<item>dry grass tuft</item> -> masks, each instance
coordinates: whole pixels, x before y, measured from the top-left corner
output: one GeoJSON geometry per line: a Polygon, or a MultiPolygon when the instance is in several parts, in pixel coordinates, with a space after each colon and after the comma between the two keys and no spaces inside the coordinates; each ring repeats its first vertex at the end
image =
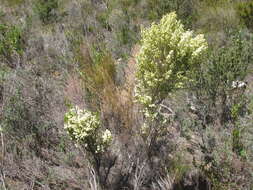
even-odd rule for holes
{"type": "Polygon", "coordinates": [[[115,127],[119,129],[120,128],[130,128],[134,125],[134,121],[135,113],[133,112],[134,108],[134,99],[133,92],[134,88],[135,72],[135,62],[134,58],[131,58],[128,63],[125,70],[125,83],[122,85],[117,84],[116,80],[117,68],[121,63],[116,62],[110,55],[104,55],[99,63],[92,62],[86,48],[83,52],[84,60],[82,67],[83,79],[87,94],[89,94],[89,104],[91,108],[100,112],[103,118],[115,127]]]}
{"type": "Polygon", "coordinates": [[[85,106],[84,98],[84,94],[83,85],[81,79],[76,75],[72,74],[68,76],[66,83],[65,92],[65,96],[71,103],[71,104],[80,106],[81,107],[85,106]]]}

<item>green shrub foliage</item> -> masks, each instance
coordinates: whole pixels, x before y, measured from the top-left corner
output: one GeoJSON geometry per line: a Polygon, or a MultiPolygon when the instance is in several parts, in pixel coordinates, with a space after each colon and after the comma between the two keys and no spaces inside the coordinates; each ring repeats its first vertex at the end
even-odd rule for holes
{"type": "Polygon", "coordinates": [[[234,117],[233,106],[235,104],[239,104],[243,103],[244,88],[238,88],[233,85],[239,82],[243,82],[249,70],[248,69],[252,61],[252,53],[250,47],[251,40],[248,40],[243,32],[237,32],[230,35],[225,44],[221,47],[216,47],[211,50],[206,62],[202,64],[202,68],[196,76],[198,80],[197,87],[197,96],[206,103],[202,104],[208,109],[209,114],[216,118],[218,113],[224,123],[234,117]],[[212,114],[212,106],[214,109],[212,114]]]}
{"type": "MultiPolygon", "coordinates": [[[[0,123],[2,129],[4,133],[9,138],[14,140],[18,142],[27,142],[30,136],[33,143],[33,148],[39,149],[43,146],[48,146],[48,144],[52,143],[51,139],[49,138],[49,134],[52,135],[52,128],[56,125],[46,114],[44,110],[48,109],[48,104],[43,101],[46,93],[44,89],[43,93],[39,88],[34,88],[37,94],[33,97],[27,97],[21,92],[25,89],[20,86],[23,84],[19,84],[19,86],[13,86],[17,89],[13,92],[9,92],[5,97],[4,103],[3,110],[0,123]]],[[[23,82],[25,81],[19,80],[23,82]]],[[[39,83],[36,84],[39,85],[39,83]]]]}
{"type": "Polygon", "coordinates": [[[19,27],[15,26],[11,26],[4,24],[0,24],[0,58],[2,58],[9,59],[12,55],[12,54],[16,52],[16,53],[21,54],[22,52],[22,45],[21,34],[21,30],[19,27]]]}
{"type": "Polygon", "coordinates": [[[58,0],[39,0],[36,5],[36,9],[38,13],[39,17],[42,21],[44,24],[48,24],[52,22],[57,21],[57,10],[59,6],[59,4],[58,0]]]}
{"type": "Polygon", "coordinates": [[[253,21],[252,23],[253,17],[253,1],[244,1],[237,4],[237,10],[238,14],[242,20],[243,23],[249,28],[253,28],[253,21]]]}

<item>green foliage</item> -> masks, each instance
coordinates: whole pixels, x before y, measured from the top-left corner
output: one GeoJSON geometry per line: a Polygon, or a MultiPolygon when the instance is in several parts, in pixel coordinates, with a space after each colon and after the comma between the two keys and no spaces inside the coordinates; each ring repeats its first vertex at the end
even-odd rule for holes
{"type": "Polygon", "coordinates": [[[19,142],[25,141],[29,136],[37,142],[40,143],[42,142],[43,136],[46,137],[45,135],[49,130],[52,126],[52,123],[43,120],[44,115],[39,112],[42,110],[35,110],[35,111],[30,107],[31,105],[26,104],[24,100],[24,98],[21,92],[21,89],[17,89],[14,94],[9,97],[8,96],[8,101],[4,107],[4,111],[2,117],[1,125],[3,126],[4,133],[5,133],[12,138],[17,140],[19,142]]]}
{"type": "Polygon", "coordinates": [[[245,189],[242,186],[246,188],[250,186],[252,179],[251,172],[251,168],[245,167],[244,166],[247,156],[246,148],[243,143],[243,138],[246,138],[243,134],[243,130],[240,126],[233,129],[222,127],[218,133],[211,128],[209,128],[202,133],[205,140],[203,144],[209,144],[206,151],[205,159],[200,163],[201,165],[200,167],[202,171],[209,179],[214,190],[233,189],[245,189]],[[243,180],[238,183],[242,178],[243,180]]]}
{"type": "Polygon", "coordinates": [[[3,11],[3,10],[0,9],[0,18],[1,20],[3,16],[4,18],[5,14],[3,11]]]}
{"type": "Polygon", "coordinates": [[[92,63],[95,67],[95,65],[99,65],[103,64],[103,60],[107,55],[108,57],[108,52],[104,46],[104,44],[93,44],[90,49],[90,54],[92,61],[92,63]]]}
{"type": "Polygon", "coordinates": [[[243,23],[249,28],[253,28],[253,21],[252,23],[253,17],[253,2],[251,1],[243,1],[238,3],[237,4],[236,9],[238,14],[242,20],[243,23]]]}
{"type": "Polygon", "coordinates": [[[21,38],[22,34],[21,29],[17,26],[9,26],[5,24],[0,24],[0,56],[1,58],[10,59],[13,53],[16,53],[21,54],[23,50],[22,49],[22,42],[21,38]]]}
{"type": "Polygon", "coordinates": [[[110,30],[110,26],[108,22],[108,11],[103,11],[105,12],[101,12],[97,13],[96,18],[102,26],[108,30],[110,30]]]}
{"type": "Polygon", "coordinates": [[[117,34],[117,39],[119,40],[120,44],[126,45],[127,44],[131,41],[131,32],[128,27],[127,28],[126,26],[122,28],[121,31],[120,30],[117,34]]]}
{"type": "Polygon", "coordinates": [[[144,0],[143,3],[145,6],[144,10],[140,14],[143,18],[148,19],[151,21],[155,21],[162,18],[162,17],[170,12],[175,11],[180,19],[182,19],[182,21],[183,23],[188,25],[189,24],[192,22],[193,12],[192,8],[193,9],[192,5],[196,2],[193,0],[169,0],[171,1],[165,0],[144,0]]]}
{"type": "MultiPolygon", "coordinates": [[[[234,84],[245,81],[245,78],[250,70],[249,69],[252,63],[252,53],[251,46],[253,37],[243,30],[238,32],[232,32],[225,34],[229,37],[223,42],[221,46],[216,45],[211,49],[205,62],[203,62],[200,72],[196,76],[198,82],[195,87],[197,91],[197,103],[199,111],[197,114],[202,122],[204,130],[203,135],[207,130],[214,134],[206,137],[206,143],[210,145],[206,146],[204,150],[207,154],[206,164],[201,170],[207,175],[211,182],[214,189],[240,189],[240,185],[237,182],[239,177],[235,177],[234,173],[238,173],[238,176],[245,176],[249,175],[248,171],[238,167],[238,164],[242,164],[242,160],[247,159],[248,149],[245,143],[246,136],[245,131],[247,131],[250,126],[245,126],[247,116],[248,102],[246,95],[246,86],[240,87],[234,84]]],[[[241,183],[247,184],[247,180],[241,183]]]]}
{"type": "Polygon", "coordinates": [[[155,20],[159,19],[164,15],[168,13],[168,12],[173,10],[172,7],[173,3],[177,3],[179,1],[175,0],[177,1],[158,0],[147,0],[147,5],[148,15],[147,15],[150,20],[155,20]]]}
{"type": "Polygon", "coordinates": [[[252,129],[253,123],[253,94],[248,94],[250,95],[249,100],[250,100],[247,104],[248,111],[247,115],[248,114],[246,118],[241,118],[240,122],[242,127],[241,134],[242,137],[241,140],[243,143],[244,147],[246,150],[248,157],[249,160],[252,164],[253,160],[253,148],[252,150],[253,144],[252,138],[253,134],[253,127],[252,129]]]}
{"type": "Polygon", "coordinates": [[[65,33],[65,35],[69,42],[69,47],[70,49],[74,54],[73,62],[76,63],[82,62],[83,60],[82,52],[81,50],[81,46],[83,42],[84,39],[83,38],[82,33],[81,35],[80,31],[74,30],[66,30],[65,33]]]}
{"type": "Polygon", "coordinates": [[[179,89],[184,87],[186,81],[191,80],[191,75],[198,67],[201,61],[203,53],[207,50],[207,44],[202,34],[195,36],[192,31],[185,31],[180,21],[178,21],[175,13],[170,13],[162,18],[159,24],[152,24],[152,26],[142,32],[142,46],[140,52],[137,57],[138,64],[137,69],[137,98],[143,105],[150,108],[155,106],[154,103],[162,100],[171,92],[176,89],[179,89]]]}
{"type": "Polygon", "coordinates": [[[237,121],[240,115],[240,113],[241,113],[243,108],[243,104],[240,102],[241,103],[234,104],[231,108],[231,116],[234,121],[237,121]]]}
{"type": "Polygon", "coordinates": [[[10,71],[10,67],[9,69],[8,67],[4,65],[0,65],[0,85],[3,84],[6,79],[7,76],[10,71]]]}
{"type": "Polygon", "coordinates": [[[245,151],[243,143],[242,145],[241,137],[242,139],[241,132],[241,131],[238,127],[234,129],[232,133],[233,139],[233,151],[237,153],[238,155],[242,156],[246,155],[244,153],[245,151]]]}
{"type": "Polygon", "coordinates": [[[244,92],[243,88],[239,89],[237,88],[233,88],[233,82],[238,81],[243,81],[247,74],[248,68],[252,61],[252,53],[250,49],[251,41],[247,39],[243,32],[238,33],[231,34],[225,45],[221,47],[214,47],[212,51],[209,53],[208,60],[202,64],[202,68],[196,76],[198,80],[197,85],[197,95],[201,100],[205,99],[205,106],[208,110],[209,114],[215,114],[212,116],[216,118],[218,113],[222,121],[228,121],[232,115],[230,110],[232,105],[241,103],[239,102],[243,100],[242,96],[244,92]],[[212,105],[214,108],[213,113],[212,112],[212,105]],[[211,107],[208,107],[209,104],[211,107]]]}
{"type": "MultiPolygon", "coordinates": [[[[231,37],[230,41],[227,45],[213,51],[209,58],[209,62],[208,66],[209,66],[208,74],[210,74],[211,79],[208,81],[212,83],[212,87],[208,88],[211,90],[215,88],[212,88],[216,86],[215,90],[216,89],[218,89],[220,85],[227,89],[231,89],[232,85],[232,82],[236,80],[243,80],[246,75],[247,69],[250,62],[251,57],[249,49],[249,44],[240,34],[231,37]]],[[[210,77],[206,76],[204,77],[207,79],[210,77]]],[[[215,94],[215,92],[212,93],[215,94]]]]}
{"type": "Polygon", "coordinates": [[[248,108],[246,107],[248,107],[247,103],[243,100],[238,101],[238,103],[234,104],[231,108],[231,117],[233,121],[235,124],[235,126],[232,131],[232,141],[233,151],[238,155],[244,158],[248,157],[247,156],[246,144],[243,138],[245,138],[246,134],[245,133],[245,129],[246,131],[248,127],[246,127],[244,123],[242,126],[241,122],[243,121],[245,115],[247,116],[248,114],[246,109],[245,111],[245,106],[247,110],[248,108]]]}
{"type": "Polygon", "coordinates": [[[96,114],[86,110],[82,110],[77,107],[69,110],[70,111],[65,114],[64,123],[65,121],[65,128],[67,131],[72,140],[79,144],[79,145],[83,145],[87,151],[92,153],[93,154],[103,153],[108,147],[112,141],[112,137],[111,132],[107,129],[102,133],[99,131],[101,126],[99,118],[100,117],[96,114]]]}
{"type": "Polygon", "coordinates": [[[39,17],[44,24],[48,24],[54,22],[56,22],[58,19],[57,10],[59,7],[59,0],[38,0],[38,2],[36,4],[35,9],[37,12],[39,16],[39,17]]]}
{"type": "Polygon", "coordinates": [[[203,0],[201,1],[205,3],[209,6],[211,6],[215,7],[216,6],[220,6],[222,4],[226,4],[230,2],[230,0],[203,0]]]}
{"type": "Polygon", "coordinates": [[[15,94],[16,95],[11,96],[9,100],[8,105],[5,107],[3,124],[4,128],[4,131],[13,132],[17,132],[19,129],[21,133],[23,133],[23,129],[26,130],[25,127],[27,126],[26,123],[27,115],[28,111],[25,106],[22,102],[21,98],[21,94],[20,90],[17,90],[15,94]],[[23,127],[22,128],[19,126],[23,125],[23,127]]]}

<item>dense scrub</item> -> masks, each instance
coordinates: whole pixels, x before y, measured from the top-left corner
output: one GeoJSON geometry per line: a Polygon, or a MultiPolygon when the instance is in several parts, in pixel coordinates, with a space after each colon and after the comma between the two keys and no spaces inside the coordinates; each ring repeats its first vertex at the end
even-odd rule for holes
{"type": "Polygon", "coordinates": [[[251,190],[253,186],[253,141],[253,84],[253,60],[252,1],[206,0],[73,0],[0,0],[0,132],[1,136],[0,151],[0,189],[18,190],[23,189],[66,189],[117,190],[121,189],[184,190],[251,190]]]}

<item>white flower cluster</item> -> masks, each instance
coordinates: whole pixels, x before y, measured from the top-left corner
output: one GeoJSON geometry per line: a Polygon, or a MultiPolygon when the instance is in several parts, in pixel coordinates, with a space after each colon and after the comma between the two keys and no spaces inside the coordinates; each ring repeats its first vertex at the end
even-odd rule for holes
{"type": "Polygon", "coordinates": [[[159,101],[166,97],[173,89],[183,88],[186,81],[191,80],[191,75],[196,69],[201,61],[203,53],[207,50],[207,43],[202,34],[194,36],[193,31],[185,31],[182,24],[177,18],[176,14],[173,12],[164,16],[158,24],[153,23],[151,27],[142,31],[142,44],[140,52],[137,57],[137,77],[136,96],[140,103],[144,105],[144,107],[154,110],[154,102],[159,101]]]}
{"type": "Polygon", "coordinates": [[[240,88],[238,89],[242,88],[246,88],[247,86],[247,82],[240,81],[236,80],[238,81],[232,81],[232,87],[233,89],[240,88]]]}
{"type": "Polygon", "coordinates": [[[110,144],[112,140],[112,136],[110,131],[107,129],[106,129],[102,136],[102,140],[103,144],[110,144]]]}
{"type": "Polygon", "coordinates": [[[112,135],[111,133],[107,128],[103,133],[99,131],[101,127],[99,117],[98,115],[87,110],[82,110],[77,107],[71,109],[65,114],[64,123],[64,127],[67,131],[71,139],[79,144],[83,144],[86,149],[95,153],[99,153],[104,152],[107,147],[111,144],[112,140],[112,135]]]}

